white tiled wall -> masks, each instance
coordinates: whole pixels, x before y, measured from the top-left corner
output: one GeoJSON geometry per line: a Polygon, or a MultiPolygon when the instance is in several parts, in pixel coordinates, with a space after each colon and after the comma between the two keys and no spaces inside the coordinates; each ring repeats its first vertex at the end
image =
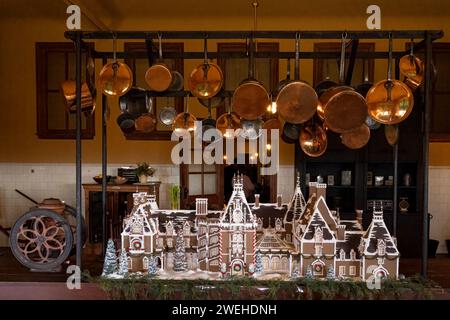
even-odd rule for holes
{"type": "MultiPolygon", "coordinates": [[[[68,204],[75,205],[75,166],[71,164],[22,164],[0,163],[0,224],[6,227],[11,227],[18,217],[27,211],[33,204],[13,190],[18,189],[37,201],[40,201],[46,198],[53,197],[63,200],[68,204]]],[[[157,169],[155,176],[162,182],[160,192],[160,206],[167,209],[170,205],[167,190],[170,184],[179,183],[179,170],[178,166],[172,165],[151,165],[157,169]]],[[[101,164],[83,164],[82,171],[82,183],[93,183],[92,177],[101,173],[101,164]]],[[[108,169],[108,174],[113,175],[117,175],[117,168],[128,164],[109,164],[108,169]]],[[[7,246],[7,237],[0,233],[0,246],[7,246]]]]}
{"type": "Polygon", "coordinates": [[[277,193],[282,195],[282,202],[287,203],[292,197],[294,191],[295,181],[295,171],[294,166],[290,165],[280,165],[279,167],[277,181],[277,193]]]}
{"type": "Polygon", "coordinates": [[[445,240],[450,238],[450,167],[445,167],[442,166],[438,167],[430,167],[429,174],[429,212],[432,214],[433,218],[430,222],[430,237],[439,241],[438,253],[446,253],[447,251],[445,240]]]}

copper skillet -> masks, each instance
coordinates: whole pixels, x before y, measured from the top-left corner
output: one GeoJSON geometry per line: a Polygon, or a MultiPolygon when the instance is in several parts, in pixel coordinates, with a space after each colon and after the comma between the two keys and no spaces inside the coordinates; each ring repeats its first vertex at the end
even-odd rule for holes
{"type": "Polygon", "coordinates": [[[299,46],[300,38],[298,33],[295,40],[295,80],[284,86],[280,91],[276,99],[277,109],[281,118],[290,123],[295,124],[301,124],[312,118],[317,109],[318,99],[317,95],[313,88],[306,83],[299,80],[299,46]]]}
{"type": "Polygon", "coordinates": [[[171,71],[168,66],[163,63],[162,48],[162,35],[158,33],[159,49],[159,56],[158,63],[154,64],[147,69],[145,76],[145,80],[150,89],[154,91],[161,92],[168,90],[172,84],[173,80],[173,75],[171,71]]]}
{"type": "MultiPolygon", "coordinates": [[[[328,101],[323,101],[324,109],[324,121],[329,129],[337,133],[343,133],[355,129],[360,126],[365,122],[367,114],[367,106],[364,97],[352,88],[344,85],[345,59],[346,35],[345,32],[342,36],[340,70],[340,82],[341,86],[329,89],[329,91],[335,92],[331,96],[328,101]]],[[[322,98],[328,91],[321,96],[322,98]]]]}
{"type": "Polygon", "coordinates": [[[248,120],[256,120],[263,115],[271,102],[267,91],[263,85],[254,78],[254,47],[253,38],[249,42],[249,49],[248,78],[241,82],[239,86],[235,90],[232,97],[232,108],[235,113],[242,118],[248,120]]]}
{"type": "Polygon", "coordinates": [[[367,105],[370,116],[380,123],[390,125],[399,123],[406,119],[411,113],[414,103],[413,95],[409,87],[403,82],[391,78],[392,58],[392,35],[390,32],[389,37],[389,53],[388,64],[387,79],[378,82],[370,89],[366,96],[367,105]]]}
{"type": "Polygon", "coordinates": [[[412,40],[410,44],[410,53],[402,57],[399,62],[399,69],[401,74],[405,77],[404,81],[412,90],[416,90],[421,84],[423,80],[424,70],[424,64],[419,58],[414,55],[413,46],[414,48],[414,41],[412,40]]]}
{"type": "Polygon", "coordinates": [[[370,133],[370,129],[365,123],[360,126],[359,127],[348,132],[342,133],[341,136],[341,140],[344,145],[351,149],[359,149],[363,147],[367,144],[370,139],[371,134],[370,133]]]}
{"type": "Polygon", "coordinates": [[[304,153],[311,157],[318,157],[324,154],[327,148],[327,137],[325,129],[315,121],[311,121],[311,122],[304,125],[300,132],[299,141],[300,146],[304,153]]]}
{"type": "Polygon", "coordinates": [[[216,121],[216,127],[222,134],[225,139],[232,139],[240,134],[241,129],[240,120],[238,116],[233,112],[231,112],[230,103],[230,99],[228,98],[227,108],[227,112],[218,117],[216,121]]]}
{"type": "Polygon", "coordinates": [[[221,89],[223,85],[224,80],[222,71],[218,65],[214,63],[208,62],[207,47],[207,36],[204,39],[204,62],[196,67],[190,74],[188,82],[189,88],[193,96],[204,99],[205,98],[210,98],[216,95],[221,89]]]}

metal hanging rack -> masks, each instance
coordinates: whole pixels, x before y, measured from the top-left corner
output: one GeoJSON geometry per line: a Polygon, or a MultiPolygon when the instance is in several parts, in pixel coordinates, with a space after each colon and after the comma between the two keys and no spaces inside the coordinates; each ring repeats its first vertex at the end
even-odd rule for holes
{"type": "MultiPolygon", "coordinates": [[[[304,39],[341,39],[342,31],[114,31],[67,31],[64,36],[75,43],[76,51],[76,103],[77,107],[76,120],[76,201],[77,223],[76,264],[81,268],[82,258],[82,223],[81,196],[82,192],[81,177],[81,116],[81,60],[82,48],[88,45],[83,40],[91,40],[112,39],[113,35],[118,39],[143,40],[156,39],[160,34],[166,39],[188,40],[193,39],[202,39],[206,36],[210,39],[244,39],[252,37],[259,39],[294,39],[297,33],[304,39]]],[[[443,30],[389,30],[385,31],[346,31],[348,39],[354,40],[369,39],[388,39],[390,35],[395,39],[418,39],[422,41],[415,45],[415,50],[425,48],[425,70],[423,124],[422,128],[423,136],[423,144],[422,157],[424,185],[423,189],[422,238],[422,253],[421,274],[426,277],[428,268],[427,262],[428,246],[428,169],[428,159],[429,149],[428,144],[430,123],[432,42],[443,37],[443,30]]],[[[106,191],[107,153],[106,142],[107,136],[106,113],[106,97],[102,96],[102,171],[103,175],[102,188],[103,226],[106,231],[106,191]]],[[[357,44],[349,55],[350,61],[349,67],[353,68],[354,60],[359,58],[388,59],[388,52],[357,52],[357,44]]],[[[281,59],[294,58],[295,52],[256,52],[255,58],[277,58],[281,59]]],[[[337,57],[340,53],[308,52],[302,52],[299,59],[320,59],[337,57]]],[[[166,58],[202,59],[203,52],[184,52],[182,53],[167,53],[166,58]]],[[[210,53],[209,57],[213,59],[222,58],[245,58],[245,53],[210,53]]],[[[94,51],[92,55],[93,59],[102,59],[103,64],[114,56],[112,52],[94,51]]],[[[393,58],[397,60],[410,50],[393,53],[393,58]]],[[[163,96],[173,96],[184,95],[185,91],[175,93],[157,94],[163,96]]],[[[117,57],[122,59],[129,56],[124,52],[117,52],[117,57]]],[[[394,162],[398,160],[398,149],[394,147],[394,162]]],[[[103,239],[103,252],[106,246],[106,239],[103,239]]],[[[142,58],[148,58],[145,53],[142,58]]],[[[140,57],[133,54],[133,57],[140,57]]]]}

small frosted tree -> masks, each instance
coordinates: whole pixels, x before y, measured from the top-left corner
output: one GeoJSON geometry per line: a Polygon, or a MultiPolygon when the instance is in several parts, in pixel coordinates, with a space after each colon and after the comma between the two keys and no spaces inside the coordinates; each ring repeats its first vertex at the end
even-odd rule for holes
{"type": "Polygon", "coordinates": [[[113,240],[109,238],[107,245],[105,256],[103,269],[102,276],[107,276],[112,274],[116,272],[117,270],[117,259],[115,245],[113,240]]]}
{"type": "Polygon", "coordinates": [[[335,275],[334,268],[332,265],[330,265],[327,272],[327,279],[329,280],[333,280],[335,279],[335,275]]]}
{"type": "Polygon", "coordinates": [[[156,275],[157,271],[157,264],[156,259],[153,255],[151,256],[150,256],[148,268],[148,274],[149,276],[153,276],[156,275]]]}
{"type": "Polygon", "coordinates": [[[181,228],[177,230],[177,232],[175,248],[174,261],[174,265],[173,269],[174,271],[179,272],[187,271],[187,261],[185,251],[185,243],[183,235],[181,228]]]}
{"type": "Polygon", "coordinates": [[[263,267],[261,254],[259,252],[256,254],[255,261],[255,273],[262,273],[263,271],[263,267]]]}
{"type": "Polygon", "coordinates": [[[308,266],[306,271],[305,278],[309,279],[313,279],[313,275],[311,266],[308,266]]]}
{"type": "Polygon", "coordinates": [[[124,277],[128,275],[128,256],[126,251],[124,250],[122,250],[120,255],[119,258],[119,267],[118,274],[124,276],[124,277]]]}

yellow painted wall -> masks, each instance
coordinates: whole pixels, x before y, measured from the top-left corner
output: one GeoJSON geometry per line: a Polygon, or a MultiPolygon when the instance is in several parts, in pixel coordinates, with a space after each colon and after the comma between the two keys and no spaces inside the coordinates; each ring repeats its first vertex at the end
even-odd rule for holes
{"type": "MultiPolygon", "coordinates": [[[[73,162],[75,145],[72,140],[39,140],[36,135],[36,125],[35,56],[34,43],[40,41],[65,41],[63,34],[65,30],[65,11],[47,16],[31,15],[2,16],[0,20],[0,104],[1,108],[0,141],[0,162],[73,162]]],[[[131,6],[137,1],[132,1],[128,4],[124,4],[124,11],[119,11],[121,19],[115,19],[108,10],[98,11],[98,18],[114,29],[133,30],[242,30],[252,28],[251,12],[244,1],[232,1],[232,6],[238,8],[242,3],[242,11],[237,10],[231,11],[209,10],[208,14],[198,13],[198,6],[192,5],[191,1],[183,2],[170,1],[165,5],[166,11],[150,10],[151,6],[146,3],[147,13],[143,14],[141,9],[131,6]],[[175,8],[175,15],[170,13],[171,8],[175,8]]],[[[261,14],[258,24],[258,29],[287,30],[365,30],[365,9],[368,3],[361,1],[345,1],[338,4],[334,1],[327,1],[331,6],[323,5],[322,10],[310,11],[302,10],[301,1],[287,1],[288,5],[284,14],[279,1],[261,1],[261,14]]],[[[115,122],[119,111],[116,101],[110,101],[111,109],[108,138],[109,162],[116,163],[134,163],[141,160],[147,160],[153,163],[170,163],[170,150],[173,143],[165,141],[126,141],[115,122]]],[[[382,29],[443,29],[446,35],[443,41],[450,41],[450,10],[439,10],[437,1],[433,1],[434,7],[423,6],[408,14],[402,9],[410,2],[398,1],[398,7],[388,1],[378,1],[382,9],[382,29]]],[[[100,112],[96,112],[96,139],[83,141],[83,162],[99,162],[101,158],[100,112]]],[[[430,165],[450,165],[450,143],[433,143],[430,147],[430,165]]],[[[294,154],[293,145],[282,144],[280,151],[281,164],[293,164],[294,154]]],[[[301,61],[302,78],[308,81],[312,81],[312,61],[301,61]]],[[[385,77],[386,63],[380,61],[376,66],[376,81],[385,77]]],[[[184,50],[202,50],[202,41],[187,41],[184,50]]],[[[96,45],[97,50],[109,50],[112,44],[107,41],[98,41],[96,45]]],[[[197,65],[200,61],[185,61],[185,76],[197,65]]],[[[280,50],[293,50],[293,41],[280,41],[280,50]]],[[[99,1],[84,1],[94,11],[106,3],[99,1]]],[[[305,40],[301,43],[302,50],[313,50],[313,42],[305,40]]],[[[199,117],[207,116],[205,108],[195,106],[195,111],[199,117]]],[[[386,41],[376,41],[376,48],[380,50],[387,47],[386,41]]],[[[280,61],[280,79],[285,77],[285,63],[280,61]]],[[[395,41],[394,49],[404,49],[404,42],[395,41]]],[[[84,17],[83,22],[83,29],[94,28],[84,17]]],[[[214,41],[209,42],[210,49],[215,47],[214,41]]],[[[44,1],[47,5],[52,6],[52,1],[44,1]]],[[[111,1],[120,8],[116,1],[111,1]]],[[[12,7],[16,2],[10,1],[12,7]]],[[[97,71],[101,70],[98,63],[97,71]]]]}

